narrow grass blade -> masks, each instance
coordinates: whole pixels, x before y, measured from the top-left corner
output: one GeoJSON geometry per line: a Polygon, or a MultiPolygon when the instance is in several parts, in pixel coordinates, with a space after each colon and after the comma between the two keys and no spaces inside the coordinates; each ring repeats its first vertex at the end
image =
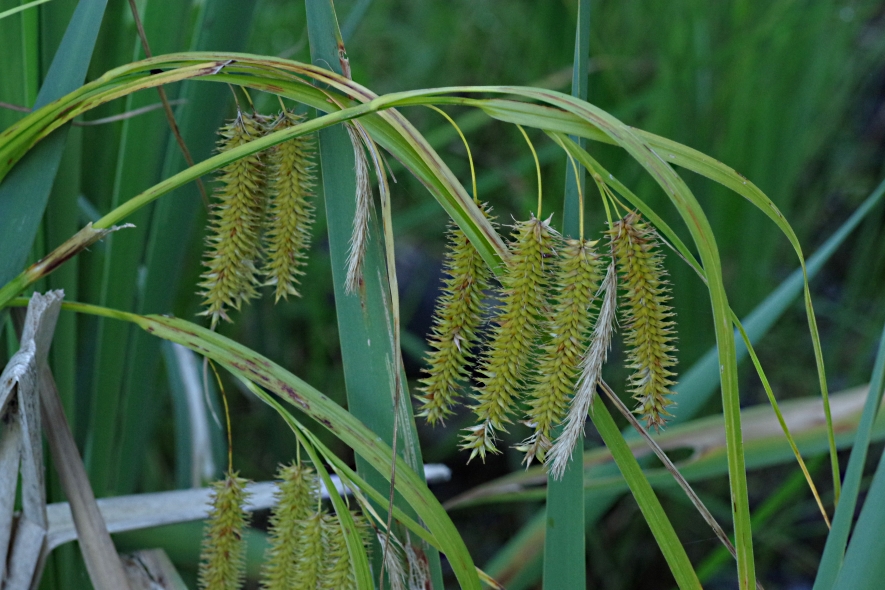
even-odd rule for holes
{"type": "MultiPolygon", "coordinates": [[[[398,429],[397,410],[409,400],[400,358],[398,317],[396,283],[388,277],[395,269],[385,265],[385,244],[375,215],[370,215],[365,257],[362,264],[362,282],[358,293],[347,294],[345,271],[352,227],[356,214],[356,178],[351,174],[341,172],[354,170],[354,154],[346,131],[339,126],[319,132],[319,148],[337,314],[349,410],[353,415],[393,448],[397,448],[413,467],[421,464],[421,452],[411,412],[404,428],[398,429]]],[[[328,0],[310,0],[306,3],[308,30],[312,59],[349,78],[349,65],[332,3],[328,0]]],[[[395,483],[396,463],[390,463],[391,474],[376,472],[363,460],[358,460],[358,471],[368,483],[379,490],[390,490],[385,478],[395,483]]],[[[442,588],[441,568],[436,550],[424,545],[435,588],[442,588]]],[[[376,568],[383,568],[378,561],[381,557],[379,549],[375,556],[376,568]]],[[[385,217],[389,222],[389,209],[385,206],[385,217]]],[[[386,243],[388,253],[393,244],[386,243]]]]}
{"type": "Polygon", "coordinates": [[[25,10],[35,7],[39,5],[51,1],[49,0],[32,0],[34,1],[0,12],[0,20],[8,17],[25,10]]]}
{"type": "MultiPolygon", "coordinates": [[[[24,264],[43,214],[61,158],[67,134],[64,129],[50,138],[20,162],[0,184],[0,250],[5,253],[0,262],[0,283],[6,284],[24,264]]],[[[34,107],[39,108],[67,94],[82,84],[88,67],[107,0],[84,0],[79,3],[38,95],[34,107]]]]}
{"type": "MultiPolygon", "coordinates": [[[[135,323],[151,335],[183,345],[219,363],[236,376],[243,377],[268,390],[307,414],[354,450],[356,454],[366,460],[369,466],[382,476],[389,476],[389,470],[393,457],[391,447],[352,415],[321,393],[277,364],[232,340],[190,322],[167,316],[146,316],[84,304],[69,304],[62,306],[67,309],[135,323]]],[[[397,470],[396,489],[421,519],[446,555],[462,588],[470,590],[479,590],[480,586],[475,567],[459,533],[438,501],[426,486],[423,477],[414,472],[402,458],[397,457],[397,470]]]]}
{"type": "MultiPolygon", "coordinates": [[[[584,437],[580,434],[573,448],[571,461],[559,479],[548,473],[546,512],[546,532],[544,540],[543,584],[544,590],[553,590],[564,588],[579,590],[586,588],[586,564],[583,489],[583,472],[580,461],[584,445],[584,437]]],[[[586,101],[588,94],[588,65],[590,46],[590,0],[581,0],[578,5],[576,34],[572,72],[572,95],[586,101]]],[[[567,164],[566,171],[562,234],[577,239],[583,227],[584,204],[578,195],[586,193],[585,170],[579,167],[577,171],[567,164]]],[[[562,428],[558,428],[554,435],[558,436],[562,428]]],[[[575,137],[579,144],[585,140],[575,137]]]]}
{"type": "MultiPolygon", "coordinates": [[[[177,295],[182,289],[182,275],[186,260],[195,254],[192,249],[197,240],[199,221],[202,217],[202,207],[197,186],[192,185],[177,188],[169,198],[157,204],[151,216],[151,228],[144,245],[145,274],[143,291],[139,292],[138,312],[170,313],[177,295]]],[[[135,331],[129,344],[126,374],[123,389],[127,395],[120,408],[121,436],[115,457],[128,457],[116,465],[116,487],[121,493],[132,492],[143,469],[144,454],[137,451],[148,445],[159,416],[153,397],[157,389],[160,354],[158,343],[140,331],[135,331]]],[[[178,96],[188,101],[176,109],[176,116],[182,136],[197,161],[210,157],[215,149],[215,132],[223,121],[230,101],[228,88],[214,85],[186,83],[178,96]]],[[[235,0],[209,0],[203,7],[196,24],[193,45],[195,49],[225,48],[237,51],[245,46],[254,12],[254,4],[235,0]]],[[[167,178],[185,167],[185,163],[174,141],[168,138],[160,177],[167,178]]],[[[145,16],[147,24],[162,18],[148,6],[145,16]]],[[[126,184],[120,191],[130,190],[136,187],[126,184]]],[[[133,193],[121,192],[124,199],[133,193]]],[[[165,122],[157,126],[166,129],[165,122]]]]}
{"type": "Polygon", "coordinates": [[[700,583],[680,541],[654,492],[604,404],[597,395],[591,414],[591,418],[627,482],[633,495],[663,554],[678,585],[682,589],[692,588],[701,589],[700,583]]]}
{"type": "Polygon", "coordinates": [[[856,589],[877,587],[885,576],[885,564],[881,558],[884,550],[882,528],[885,524],[885,511],[883,501],[885,497],[885,453],[880,461],[846,553],[846,546],[859,497],[863,472],[874,422],[880,408],[885,387],[885,330],[883,330],[867,398],[844,480],[844,494],[835,514],[832,528],[827,540],[813,590],[828,590],[832,588],[856,589]]]}
{"type": "MultiPolygon", "coordinates": [[[[122,122],[110,208],[115,208],[131,196],[158,182],[169,142],[168,131],[161,111],[122,122]]],[[[97,303],[111,308],[129,310],[134,309],[137,290],[137,274],[145,255],[145,246],[153,208],[147,207],[133,214],[130,221],[135,227],[106,241],[97,303]]],[[[130,325],[100,320],[95,329],[94,364],[90,381],[92,389],[92,416],[119,416],[128,399],[124,384],[130,340],[133,332],[130,325]]],[[[122,433],[130,429],[138,430],[144,426],[141,419],[134,423],[112,418],[91,429],[89,443],[93,485],[102,494],[116,487],[115,464],[121,459],[113,457],[122,433]],[[107,470],[99,468],[99,464],[108,465],[107,470]]],[[[177,50],[186,25],[190,24],[188,17],[190,8],[186,2],[153,0],[145,6],[144,23],[145,32],[155,51],[164,52],[177,50]]],[[[131,111],[154,102],[157,98],[145,92],[127,96],[125,110],[131,111]]],[[[133,59],[142,58],[141,42],[134,41],[133,59]]]]}

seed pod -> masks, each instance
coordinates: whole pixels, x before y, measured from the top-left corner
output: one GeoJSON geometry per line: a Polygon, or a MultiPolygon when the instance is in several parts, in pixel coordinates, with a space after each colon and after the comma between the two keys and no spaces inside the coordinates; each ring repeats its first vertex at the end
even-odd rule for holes
{"type": "MultiPolygon", "coordinates": [[[[263,165],[259,154],[253,154],[232,163],[222,169],[219,178],[221,185],[215,194],[216,200],[211,206],[211,216],[204,257],[205,272],[199,285],[206,309],[200,314],[211,317],[213,325],[221,318],[230,321],[227,312],[228,308],[239,309],[242,303],[257,296],[256,262],[259,256],[261,228],[264,216],[265,203],[263,165]]],[[[240,112],[234,120],[220,129],[219,151],[223,152],[246,143],[260,136],[264,125],[253,116],[240,112]]]]}
{"type": "Polygon", "coordinates": [[[629,389],[638,404],[635,412],[645,418],[647,427],[661,428],[670,414],[665,408],[674,402],[668,397],[673,393],[669,388],[674,383],[670,378],[675,374],[668,369],[675,365],[673,340],[675,340],[671,308],[665,304],[670,298],[660,253],[657,249],[659,239],[654,229],[641,219],[639,213],[632,213],[615,224],[609,232],[613,252],[617,262],[626,303],[621,306],[626,343],[629,348],[627,366],[635,371],[629,378],[629,389]]]}
{"type": "Polygon", "coordinates": [[[235,590],[241,587],[245,578],[245,545],[243,535],[249,516],[243,507],[247,496],[244,489],[247,480],[238,477],[237,473],[227,475],[225,479],[213,484],[213,493],[212,508],[205,527],[199,569],[199,588],[210,590],[235,590]]]}
{"type": "Polygon", "coordinates": [[[590,308],[600,286],[599,259],[589,240],[567,240],[555,263],[555,287],[557,291],[557,299],[552,318],[544,327],[551,340],[544,346],[536,369],[530,395],[526,424],[534,429],[534,434],[517,448],[526,453],[525,461],[530,464],[534,457],[543,462],[547,450],[551,447],[552,428],[562,420],[574,391],[580,360],[588,344],[593,317],[590,308]]]}
{"type": "MultiPolygon", "coordinates": [[[[266,260],[262,271],[266,279],[264,284],[274,287],[276,301],[289,295],[300,296],[296,286],[299,282],[298,276],[302,275],[310,242],[314,208],[308,199],[313,196],[312,190],[315,184],[314,165],[311,159],[314,151],[312,137],[303,136],[279,144],[270,150],[267,157],[268,163],[267,191],[270,203],[265,238],[266,260]]],[[[273,124],[272,132],[291,127],[301,122],[304,118],[285,111],[273,124]]]]}
{"type": "Polygon", "coordinates": [[[428,342],[433,349],[428,355],[428,376],[421,380],[423,394],[415,397],[422,403],[418,416],[425,416],[431,425],[440,422],[453,413],[451,409],[468,375],[467,366],[473,355],[473,348],[478,338],[477,332],[481,321],[483,291],[488,288],[489,269],[462,230],[452,226],[448,233],[448,249],[445,255],[444,268],[449,276],[446,280],[434,314],[433,330],[428,342]]]}
{"type": "Polygon", "coordinates": [[[276,495],[277,504],[270,518],[269,544],[261,574],[262,588],[269,590],[283,590],[289,587],[296,574],[296,569],[306,520],[312,516],[316,509],[318,498],[318,481],[314,470],[307,465],[293,464],[279,469],[277,476],[280,481],[276,495]]]}
{"type": "Polygon", "coordinates": [[[502,302],[488,348],[482,361],[480,387],[472,393],[476,404],[473,408],[479,420],[477,425],[467,428],[460,447],[471,450],[470,460],[478,454],[484,460],[486,452],[498,452],[495,443],[495,430],[503,430],[504,423],[511,421],[507,415],[512,411],[513,401],[524,381],[528,365],[538,332],[538,319],[546,310],[546,292],[549,281],[546,258],[551,256],[557,235],[546,222],[533,217],[529,220],[515,224],[510,248],[512,253],[502,280],[502,302]]]}

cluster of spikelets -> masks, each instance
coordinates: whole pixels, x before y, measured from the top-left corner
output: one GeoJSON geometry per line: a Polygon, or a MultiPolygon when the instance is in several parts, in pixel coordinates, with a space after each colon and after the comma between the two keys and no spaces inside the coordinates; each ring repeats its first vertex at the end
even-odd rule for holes
{"type": "MultiPolygon", "coordinates": [[[[298,294],[297,286],[309,245],[313,211],[310,200],[314,183],[312,156],[314,151],[312,139],[305,135],[279,144],[265,151],[239,159],[220,170],[218,187],[212,207],[204,261],[205,269],[200,286],[205,308],[202,314],[210,317],[213,325],[220,319],[229,320],[227,312],[258,296],[258,286],[273,286],[276,300],[298,294]]],[[[223,152],[242,145],[270,132],[281,130],[299,123],[301,119],[287,111],[273,118],[238,111],[237,116],[219,130],[219,151],[223,152]]]]}
{"type": "MultiPolygon", "coordinates": [[[[277,504],[270,518],[269,543],[261,573],[260,586],[265,590],[350,590],[356,588],[356,582],[341,523],[336,517],[322,509],[319,499],[319,485],[315,472],[309,466],[294,464],[280,468],[277,504]]],[[[244,490],[245,481],[234,474],[215,484],[211,514],[206,525],[199,571],[199,588],[210,590],[232,590],[241,588],[244,581],[245,532],[248,516],[243,507],[246,497],[244,490]]],[[[368,547],[369,537],[368,525],[361,515],[353,513],[352,517],[364,547],[368,547]]]]}
{"type": "MultiPolygon", "coordinates": [[[[619,277],[622,288],[621,319],[628,351],[628,367],[635,371],[629,380],[630,389],[647,424],[658,428],[664,424],[670,402],[674,335],[657,233],[634,212],[613,225],[608,232],[611,260],[607,263],[594,247],[597,242],[562,238],[545,221],[535,218],[514,224],[496,308],[477,369],[477,383],[470,396],[477,423],[465,429],[461,448],[471,451],[470,458],[498,452],[496,438],[516,412],[525,411],[524,423],[534,432],[516,448],[526,453],[525,460],[553,461],[553,472],[560,477],[583,428],[615,327],[619,277]]],[[[435,424],[451,413],[458,394],[469,377],[473,350],[477,347],[483,314],[483,297],[488,271],[464,234],[457,230],[451,232],[446,260],[447,281],[436,311],[427,378],[423,378],[419,413],[435,424]]]]}

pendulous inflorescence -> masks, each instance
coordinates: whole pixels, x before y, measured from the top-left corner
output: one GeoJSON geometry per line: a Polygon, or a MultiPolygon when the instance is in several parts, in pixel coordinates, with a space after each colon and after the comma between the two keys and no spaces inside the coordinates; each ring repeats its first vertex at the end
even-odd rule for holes
{"type": "Polygon", "coordinates": [[[635,413],[644,417],[647,427],[661,428],[670,414],[666,408],[674,402],[670,399],[673,373],[670,369],[677,363],[673,356],[675,339],[671,308],[667,304],[670,298],[658,245],[659,239],[655,230],[636,213],[631,213],[615,224],[608,232],[614,257],[619,271],[624,301],[621,307],[621,321],[625,334],[625,343],[629,349],[627,366],[635,371],[629,378],[629,390],[638,404],[635,413]]]}
{"type": "Polygon", "coordinates": [[[430,424],[441,423],[449,415],[465,380],[469,377],[467,366],[473,356],[473,349],[478,340],[478,330],[481,322],[483,293],[488,287],[489,271],[481,257],[462,230],[452,226],[448,233],[448,249],[445,255],[444,268],[448,275],[434,313],[433,330],[428,342],[433,350],[428,355],[427,377],[421,379],[423,395],[416,396],[421,405],[417,415],[425,417],[430,424]]]}
{"type": "Polygon", "coordinates": [[[546,452],[552,447],[552,429],[563,420],[574,391],[581,358],[587,347],[594,318],[591,307],[600,284],[599,258],[593,247],[593,243],[586,240],[568,239],[560,250],[555,262],[553,286],[557,295],[551,318],[545,323],[544,330],[549,339],[542,349],[530,388],[526,424],[535,432],[517,448],[526,453],[525,460],[529,465],[534,458],[544,462],[546,452]]]}
{"type": "MultiPolygon", "coordinates": [[[[323,509],[319,502],[319,481],[314,469],[298,462],[281,468],[277,474],[278,479],[277,504],[270,517],[269,544],[261,574],[260,584],[263,590],[313,589],[320,590],[351,590],[357,588],[353,567],[340,520],[323,509]]],[[[362,515],[351,513],[363,551],[368,546],[368,525],[362,515]]]]}
{"type": "Polygon", "coordinates": [[[277,476],[279,483],[276,495],[277,505],[270,516],[269,545],[265,557],[265,563],[261,573],[262,588],[269,590],[282,590],[290,587],[290,583],[295,577],[303,542],[304,522],[315,512],[318,501],[319,486],[316,474],[312,468],[299,464],[292,464],[279,469],[277,476]]]}
{"type": "Polygon", "coordinates": [[[498,452],[495,443],[495,430],[504,430],[504,424],[511,421],[509,417],[524,385],[538,332],[539,317],[546,314],[549,272],[547,259],[553,255],[558,235],[549,225],[549,221],[543,221],[532,216],[530,220],[516,223],[510,245],[511,255],[502,279],[501,304],[489,342],[480,367],[479,387],[471,394],[475,403],[473,409],[479,421],[475,426],[467,428],[460,447],[471,451],[470,459],[478,455],[484,459],[487,452],[498,452]]]}
{"type": "MultiPolygon", "coordinates": [[[[274,287],[275,301],[290,295],[300,296],[296,286],[299,282],[298,277],[304,274],[302,268],[306,263],[306,255],[310,244],[311,228],[314,217],[314,208],[310,201],[315,183],[314,166],[312,156],[314,152],[313,141],[310,136],[303,136],[279,144],[269,150],[267,156],[267,188],[269,207],[266,223],[265,244],[266,259],[262,271],[265,278],[265,285],[274,287]]],[[[303,118],[284,111],[271,126],[273,131],[285,129],[302,122],[303,118]]]]}
{"type": "MultiPolygon", "coordinates": [[[[237,160],[222,169],[219,179],[220,185],[215,194],[216,200],[211,207],[211,217],[204,258],[205,271],[200,282],[205,309],[202,314],[210,317],[213,325],[220,319],[230,320],[226,312],[231,308],[239,309],[243,303],[257,296],[257,264],[260,253],[260,240],[265,211],[265,170],[260,154],[254,154],[237,160]]],[[[259,137],[263,132],[263,124],[255,115],[239,112],[234,120],[220,129],[219,151],[223,152],[242,145],[259,137]]]]}
{"type": "MultiPolygon", "coordinates": [[[[313,142],[311,136],[301,136],[286,141],[264,151],[241,158],[220,170],[218,187],[212,204],[204,261],[205,272],[201,276],[200,286],[205,308],[202,314],[210,317],[213,326],[221,319],[230,321],[229,311],[258,296],[258,286],[273,286],[276,300],[299,295],[297,288],[309,247],[314,208],[310,201],[315,180],[313,169],[313,142]]],[[[236,117],[220,129],[219,151],[223,152],[243,145],[268,133],[282,130],[301,123],[301,118],[285,110],[275,118],[239,111],[236,117]]]]}
{"type": "Polygon", "coordinates": [[[198,576],[199,588],[209,590],[238,590],[243,584],[245,577],[245,545],[243,536],[250,515],[243,509],[246,498],[245,486],[247,482],[235,473],[230,473],[222,480],[213,484],[213,494],[212,507],[205,528],[198,576]]]}

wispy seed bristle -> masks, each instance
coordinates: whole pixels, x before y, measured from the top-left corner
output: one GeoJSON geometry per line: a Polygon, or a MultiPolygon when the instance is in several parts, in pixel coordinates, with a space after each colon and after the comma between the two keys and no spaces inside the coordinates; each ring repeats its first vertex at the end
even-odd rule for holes
{"type": "Polygon", "coordinates": [[[589,340],[593,317],[591,305],[599,288],[600,281],[598,257],[588,240],[567,240],[555,262],[555,285],[557,296],[553,315],[544,328],[550,339],[543,349],[536,369],[529,397],[529,408],[525,423],[534,429],[534,434],[517,448],[526,453],[525,461],[528,465],[535,457],[542,462],[552,443],[552,430],[563,418],[575,388],[579,363],[589,340]]]}
{"type": "Polygon", "coordinates": [[[615,326],[617,303],[617,276],[614,261],[609,266],[599,291],[601,299],[600,308],[589,345],[580,362],[581,374],[575,394],[570,403],[569,410],[562,429],[546,459],[549,470],[555,479],[561,479],[572,457],[576,445],[583,431],[588,412],[592,405],[602,367],[606,360],[615,326]]]}
{"type": "Polygon", "coordinates": [[[421,405],[418,415],[426,417],[429,424],[442,423],[446,417],[454,413],[451,409],[468,375],[467,366],[473,356],[473,349],[478,339],[478,331],[481,321],[483,291],[487,290],[490,271],[463,231],[453,226],[448,233],[448,248],[444,260],[444,268],[448,275],[434,313],[433,330],[428,342],[433,349],[428,355],[427,377],[421,379],[423,395],[416,396],[421,405]]]}
{"type": "Polygon", "coordinates": [[[243,536],[249,517],[243,507],[246,499],[245,486],[247,482],[234,473],[227,475],[225,479],[213,484],[213,493],[212,508],[205,527],[199,569],[199,588],[210,590],[238,590],[245,580],[245,544],[243,536]]]}
{"type": "Polygon", "coordinates": [[[659,239],[655,230],[635,212],[616,223],[609,233],[622,281],[626,303],[622,308],[622,321],[625,331],[625,342],[629,348],[627,367],[636,371],[629,377],[629,390],[638,404],[635,412],[645,418],[647,427],[661,428],[671,414],[665,409],[674,402],[670,399],[673,373],[669,369],[675,365],[674,331],[671,308],[666,304],[670,298],[658,245],[659,239]]]}
{"type": "MultiPolygon", "coordinates": [[[[299,282],[298,277],[304,274],[302,268],[306,263],[306,254],[309,249],[314,208],[308,199],[313,196],[314,178],[312,156],[314,151],[312,137],[303,136],[278,144],[268,152],[268,194],[270,203],[265,238],[266,260],[263,271],[266,280],[264,284],[274,286],[275,301],[290,295],[300,296],[296,286],[299,282]]],[[[299,124],[304,119],[285,111],[273,125],[273,132],[299,124]]]]}
{"type": "Polygon", "coordinates": [[[478,419],[478,424],[465,430],[460,447],[471,451],[470,460],[478,454],[483,460],[487,452],[498,452],[495,443],[495,431],[504,429],[504,424],[511,421],[508,416],[513,410],[513,403],[525,380],[527,368],[538,334],[539,317],[546,312],[546,293],[549,280],[546,259],[552,255],[557,235],[546,222],[532,217],[529,221],[516,223],[510,247],[512,253],[502,280],[502,302],[480,371],[480,387],[471,394],[476,403],[473,407],[478,419]]]}
{"type": "Polygon", "coordinates": [[[351,237],[349,245],[345,283],[345,291],[349,294],[360,292],[360,284],[363,279],[362,271],[369,235],[369,226],[372,203],[372,194],[369,176],[369,168],[364,146],[359,132],[354,124],[345,124],[353,148],[355,163],[354,173],[356,177],[356,191],[355,195],[356,205],[351,237]]]}
{"type": "MultiPolygon", "coordinates": [[[[261,154],[254,154],[238,160],[221,169],[219,180],[221,184],[215,194],[216,200],[211,206],[211,216],[204,257],[205,270],[200,285],[205,308],[201,315],[208,315],[214,324],[220,319],[231,321],[226,312],[231,308],[238,309],[245,302],[257,296],[256,264],[260,253],[260,237],[265,207],[265,187],[261,154]]],[[[234,120],[220,129],[219,151],[223,152],[258,138],[263,133],[263,124],[252,115],[240,112],[234,120]]]]}

